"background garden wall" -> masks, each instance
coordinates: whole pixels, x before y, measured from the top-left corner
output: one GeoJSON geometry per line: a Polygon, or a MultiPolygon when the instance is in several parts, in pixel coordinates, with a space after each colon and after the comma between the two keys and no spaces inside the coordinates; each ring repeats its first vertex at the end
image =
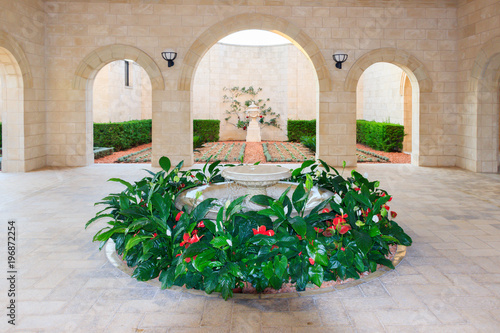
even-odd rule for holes
{"type": "MultiPolygon", "coordinates": [[[[233,126],[237,117],[233,116],[227,123],[225,120],[229,103],[223,103],[223,95],[231,95],[227,92],[222,88],[245,87],[253,86],[256,90],[259,86],[263,90],[257,95],[258,99],[270,99],[267,105],[272,107],[273,111],[280,115],[279,119],[280,128],[264,126],[261,135],[263,140],[286,141],[286,119],[301,119],[305,120],[316,119],[318,91],[318,82],[316,74],[310,61],[296,46],[289,44],[270,46],[245,46],[217,43],[205,54],[198,66],[194,79],[192,98],[193,118],[198,119],[217,119],[221,121],[220,140],[245,140],[246,132],[233,126]]],[[[245,100],[242,95],[241,102],[245,100]]]]}
{"type": "Polygon", "coordinates": [[[132,120],[152,119],[152,93],[151,82],[145,70],[135,62],[129,61],[129,86],[125,86],[125,61],[115,61],[103,67],[96,76],[93,89],[93,121],[98,123],[115,122],[120,122],[132,120]]]}

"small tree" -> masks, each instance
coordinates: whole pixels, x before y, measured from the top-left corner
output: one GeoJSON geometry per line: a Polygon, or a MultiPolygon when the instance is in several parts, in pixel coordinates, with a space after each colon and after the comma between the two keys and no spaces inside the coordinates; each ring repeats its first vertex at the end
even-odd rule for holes
{"type": "Polygon", "coordinates": [[[269,97],[265,100],[261,99],[256,99],[256,97],[262,90],[262,88],[255,89],[251,86],[247,88],[243,87],[242,88],[236,87],[230,88],[224,87],[223,90],[229,92],[229,95],[223,95],[224,103],[229,103],[229,109],[225,111],[228,116],[224,119],[229,123],[239,128],[246,130],[249,124],[250,120],[245,114],[244,111],[253,103],[260,108],[260,117],[259,122],[261,126],[272,126],[280,128],[278,121],[277,121],[280,115],[272,111],[272,108],[267,106],[266,103],[270,101],[269,97]],[[247,99],[243,102],[241,101],[246,95],[247,99]],[[231,119],[236,119],[236,122],[230,122],[231,119]]]}

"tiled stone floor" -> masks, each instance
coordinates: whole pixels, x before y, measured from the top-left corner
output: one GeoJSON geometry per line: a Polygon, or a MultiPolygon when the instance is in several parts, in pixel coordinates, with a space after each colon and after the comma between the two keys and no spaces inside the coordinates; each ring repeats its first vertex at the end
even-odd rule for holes
{"type": "MultiPolygon", "coordinates": [[[[390,207],[398,212],[398,220],[414,239],[414,245],[408,248],[407,256],[396,270],[366,284],[321,295],[284,299],[246,300],[241,299],[225,301],[220,299],[162,290],[136,281],[112,266],[91,240],[99,225],[84,231],[84,224],[98,209],[92,205],[108,193],[122,190],[121,185],[105,181],[113,176],[135,181],[145,175],[144,165],[94,165],[89,167],[72,169],[53,169],[21,174],[0,174],[0,264],[6,272],[7,219],[16,219],[18,235],[17,332],[345,332],[500,332],[500,175],[477,174],[457,169],[418,168],[407,165],[359,165],[358,170],[369,174],[369,179],[379,179],[382,187],[395,196],[390,207]]],[[[7,282],[3,276],[0,280],[0,331],[12,331],[6,320],[7,282]]]]}

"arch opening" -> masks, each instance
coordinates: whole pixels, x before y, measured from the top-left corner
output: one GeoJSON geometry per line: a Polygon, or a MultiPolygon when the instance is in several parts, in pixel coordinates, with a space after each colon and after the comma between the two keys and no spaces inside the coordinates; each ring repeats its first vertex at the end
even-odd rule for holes
{"type": "Polygon", "coordinates": [[[12,53],[3,47],[0,47],[0,121],[2,124],[1,143],[1,153],[0,155],[2,172],[25,172],[25,157],[24,108],[24,87],[22,71],[16,59],[12,53]]]}
{"type": "MultiPolygon", "coordinates": [[[[319,96],[318,97],[318,107],[321,118],[321,105],[324,104],[323,111],[328,112],[329,99],[332,88],[332,83],[329,69],[323,56],[319,48],[309,36],[299,28],[287,21],[281,18],[263,14],[243,14],[228,18],[216,24],[202,33],[198,39],[192,44],[183,60],[182,68],[177,90],[180,92],[185,92],[188,94],[182,96],[180,108],[186,111],[189,115],[189,119],[184,118],[189,124],[190,130],[184,139],[191,142],[190,148],[191,154],[182,154],[177,160],[184,159],[193,163],[192,144],[192,112],[191,99],[194,76],[199,63],[205,54],[214,44],[224,37],[234,32],[249,29],[257,29],[264,30],[276,33],[288,39],[310,59],[317,76],[319,96]]],[[[326,162],[334,165],[338,165],[336,158],[331,158],[328,156],[323,156],[326,162]]],[[[323,133],[317,127],[317,147],[319,147],[323,133]]],[[[155,162],[159,159],[159,155],[154,157],[155,162]]]]}
{"type": "Polygon", "coordinates": [[[418,104],[414,103],[413,94],[413,86],[410,78],[405,71],[399,66],[385,62],[377,62],[368,67],[361,75],[358,81],[356,92],[356,119],[361,120],[374,121],[382,123],[390,123],[404,126],[404,135],[401,151],[402,153],[411,154],[412,150],[412,109],[418,108],[418,104]]]}
{"type": "MultiPolygon", "coordinates": [[[[75,75],[73,82],[73,88],[84,91],[85,97],[85,130],[81,133],[75,133],[75,136],[80,135],[85,135],[85,144],[83,148],[77,146],[77,151],[85,151],[84,155],[85,165],[93,164],[94,159],[93,148],[94,144],[93,135],[93,111],[94,99],[93,95],[96,76],[103,67],[115,61],[132,61],[136,63],[146,72],[150,82],[152,95],[151,100],[153,100],[156,93],[165,89],[165,83],[160,69],[151,57],[141,50],[132,46],[124,45],[110,45],[98,49],[92,52],[83,59],[77,69],[75,75]]],[[[154,123],[154,103],[152,103],[152,118],[154,123]]],[[[115,102],[120,100],[114,99],[115,102]]]]}
{"type": "MultiPolygon", "coordinates": [[[[224,96],[231,95],[228,89],[246,87],[261,88],[262,90],[255,99],[263,99],[267,106],[280,117],[272,116],[265,116],[264,120],[268,121],[274,117],[279,126],[265,125],[261,126],[261,133],[262,141],[287,141],[287,120],[318,120],[319,112],[319,85],[316,72],[311,61],[302,49],[297,48],[295,44],[277,35],[278,39],[271,39],[263,41],[262,45],[249,45],[245,42],[232,38],[230,45],[226,36],[208,50],[198,64],[194,76],[191,93],[191,113],[194,119],[220,119],[220,141],[234,140],[245,141],[246,137],[246,127],[237,126],[237,115],[225,112],[230,109],[229,104],[224,102],[224,96]],[[269,41],[278,41],[273,44],[269,41]]],[[[267,35],[260,30],[251,30],[262,37],[267,35]]],[[[243,95],[239,100],[243,102],[252,97],[243,95]]],[[[249,30],[243,30],[233,35],[246,34],[249,30]]],[[[268,35],[275,35],[271,31],[268,35]]]]}

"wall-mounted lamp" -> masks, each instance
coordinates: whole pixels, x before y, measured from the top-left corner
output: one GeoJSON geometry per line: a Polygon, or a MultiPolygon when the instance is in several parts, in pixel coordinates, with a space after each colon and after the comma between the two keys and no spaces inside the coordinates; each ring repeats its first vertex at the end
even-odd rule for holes
{"type": "Polygon", "coordinates": [[[348,57],[348,55],[346,54],[335,54],[334,53],[333,58],[336,63],[335,67],[339,69],[343,68],[342,67],[342,63],[346,61],[348,57]]]}
{"type": "Polygon", "coordinates": [[[176,52],[169,50],[165,50],[162,54],[163,59],[167,61],[168,63],[168,67],[172,67],[174,64],[174,60],[175,60],[177,56],[177,52],[176,52]]]}

